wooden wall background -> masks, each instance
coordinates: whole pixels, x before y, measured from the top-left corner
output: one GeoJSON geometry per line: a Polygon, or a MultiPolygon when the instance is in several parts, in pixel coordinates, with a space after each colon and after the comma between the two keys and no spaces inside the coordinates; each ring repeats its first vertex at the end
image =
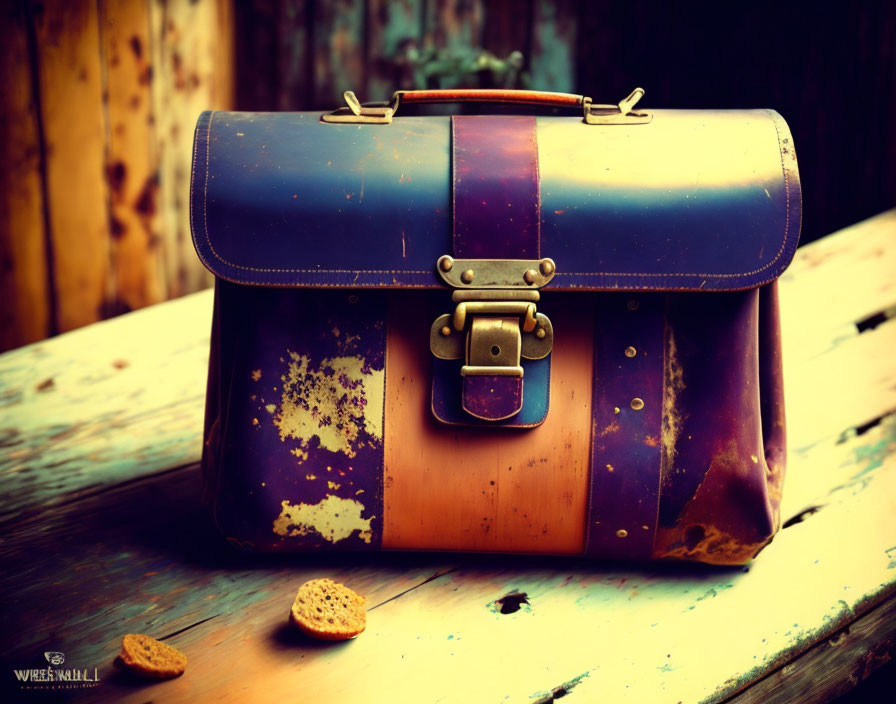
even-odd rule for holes
{"type": "Polygon", "coordinates": [[[799,156],[804,194],[804,243],[896,204],[896,109],[896,5],[888,0],[818,3],[756,1],[748,4],[709,2],[658,3],[651,0],[37,0],[9,0],[0,8],[0,129],[0,351],[207,286],[211,281],[193,254],[187,215],[192,130],[201,109],[291,110],[332,108],[342,103],[341,92],[352,88],[363,100],[383,100],[397,87],[465,85],[487,87],[497,79],[490,71],[465,72],[483,48],[501,60],[517,49],[523,56],[521,87],[587,93],[602,103],[618,100],[637,84],[647,88],[646,107],[776,107],[789,122],[799,156]],[[462,75],[425,75],[440,64],[452,64],[462,75]],[[414,66],[414,56],[431,60],[414,66]]]}
{"type": "Polygon", "coordinates": [[[210,280],[193,256],[187,216],[192,130],[198,112],[207,107],[227,108],[233,105],[233,6],[226,0],[166,1],[66,0],[20,0],[2,3],[0,58],[0,124],[3,168],[0,172],[0,349],[6,349],[208,286],[210,280]]]}

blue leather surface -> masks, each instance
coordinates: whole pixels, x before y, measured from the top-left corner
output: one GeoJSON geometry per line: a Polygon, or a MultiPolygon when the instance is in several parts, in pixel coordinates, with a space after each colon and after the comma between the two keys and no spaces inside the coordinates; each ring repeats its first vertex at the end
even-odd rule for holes
{"type": "MultiPolygon", "coordinates": [[[[793,257],[799,235],[800,189],[793,146],[785,122],[773,111],[656,111],[651,124],[626,126],[587,126],[577,117],[538,117],[537,128],[542,205],[541,254],[556,260],[558,273],[549,287],[556,289],[738,290],[755,287],[778,277],[793,257]]],[[[319,122],[319,113],[216,113],[203,113],[197,126],[190,214],[196,248],[206,266],[223,279],[247,284],[328,287],[443,287],[434,270],[437,257],[452,251],[450,129],[449,117],[403,117],[388,125],[339,125],[319,122]]]]}

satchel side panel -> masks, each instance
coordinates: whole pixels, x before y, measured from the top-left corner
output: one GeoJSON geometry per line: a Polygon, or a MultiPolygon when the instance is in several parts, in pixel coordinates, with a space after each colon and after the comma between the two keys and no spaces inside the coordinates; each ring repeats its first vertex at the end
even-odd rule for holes
{"type": "Polygon", "coordinates": [[[658,527],[653,557],[701,561],[717,564],[741,564],[751,560],[772,537],[778,526],[779,483],[770,485],[769,476],[776,471],[768,466],[764,449],[759,354],[760,290],[705,296],[682,294],[668,296],[665,332],[665,377],[662,437],[662,480],[658,527]]]}
{"type": "Polygon", "coordinates": [[[209,449],[206,493],[212,495],[215,520],[230,542],[244,549],[291,552],[321,548],[370,549],[379,547],[382,531],[382,443],[385,376],[385,297],[379,293],[353,294],[249,288],[219,282],[219,332],[215,339],[221,354],[221,376],[228,381],[217,405],[217,431],[209,436],[217,447],[209,449]]]}

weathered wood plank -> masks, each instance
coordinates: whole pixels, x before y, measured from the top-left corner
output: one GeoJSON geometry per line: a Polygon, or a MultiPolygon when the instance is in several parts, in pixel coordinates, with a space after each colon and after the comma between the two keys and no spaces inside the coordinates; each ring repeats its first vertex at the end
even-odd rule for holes
{"type": "Polygon", "coordinates": [[[276,67],[272,67],[277,79],[277,84],[275,94],[269,104],[279,110],[294,111],[303,109],[308,103],[313,89],[311,68],[308,63],[312,61],[308,22],[309,8],[308,2],[302,0],[298,2],[279,3],[277,7],[276,25],[272,28],[276,38],[273,44],[276,51],[272,53],[276,67]]]}
{"type": "Polygon", "coordinates": [[[212,298],[210,290],[176,301],[163,303],[8,353],[0,357],[0,477],[6,498],[0,508],[0,521],[9,520],[31,507],[49,506],[68,501],[83,492],[94,491],[139,476],[197,461],[201,450],[201,434],[212,298]]]}
{"type": "MultiPolygon", "coordinates": [[[[364,21],[364,5],[362,0],[330,0],[314,4],[313,30],[314,102],[308,109],[333,109],[344,104],[343,93],[348,90],[363,91],[364,67],[364,48],[363,43],[364,21]]],[[[367,100],[367,96],[361,96],[361,100],[367,100]]]]}
{"type": "Polygon", "coordinates": [[[101,45],[105,82],[105,98],[108,132],[105,154],[105,169],[110,195],[110,216],[111,260],[114,296],[107,304],[107,314],[124,312],[165,300],[167,291],[158,210],[159,175],[155,143],[155,117],[153,113],[151,84],[153,72],[148,7],[144,2],[121,3],[104,0],[99,4],[101,45]]]}
{"type": "Polygon", "coordinates": [[[40,98],[46,153],[46,177],[50,235],[53,244],[52,271],[55,283],[58,330],[69,330],[100,320],[111,292],[110,282],[108,196],[103,159],[106,131],[102,99],[102,75],[96,2],[87,0],[49,0],[32,4],[37,39],[40,98]]]}
{"type": "Polygon", "coordinates": [[[232,77],[232,57],[226,56],[228,46],[232,46],[232,27],[222,26],[232,14],[222,9],[227,5],[220,0],[200,0],[193,3],[152,0],[149,6],[154,78],[152,83],[154,110],[157,121],[157,146],[159,154],[159,198],[157,204],[164,240],[168,297],[176,297],[207,287],[213,280],[194,254],[189,227],[189,189],[193,133],[196,121],[203,109],[230,109],[233,95],[224,77],[232,77]]]}
{"type": "Polygon", "coordinates": [[[891,598],[830,638],[815,646],[796,660],[751,686],[747,690],[727,702],[731,704],[782,704],[798,701],[802,704],[824,704],[845,693],[864,681],[879,667],[891,660],[892,654],[896,649],[896,599],[891,598]]]}
{"type": "Polygon", "coordinates": [[[896,304],[896,223],[896,210],[890,210],[798,249],[792,265],[781,277],[782,318],[785,364],[797,359],[801,363],[829,350],[839,341],[858,334],[856,324],[896,304]],[[835,279],[829,274],[832,266],[838,271],[835,279]]]}
{"type": "MultiPolygon", "coordinates": [[[[390,561],[369,556],[309,555],[296,559],[269,559],[235,553],[226,545],[201,507],[198,467],[194,465],[60,505],[58,509],[22,522],[0,540],[0,587],[5,595],[0,611],[4,631],[17,637],[0,639],[0,662],[11,667],[25,667],[47,649],[63,649],[69,663],[101,668],[101,680],[113,680],[112,658],[124,633],[138,631],[162,637],[210,618],[209,626],[236,621],[257,622],[256,605],[270,602],[271,610],[259,612],[274,617],[256,635],[284,648],[290,644],[289,633],[281,633],[295,591],[304,580],[324,575],[344,580],[369,597],[371,607],[422,583],[445,569],[438,559],[396,556],[390,561]],[[48,584],[53,586],[52,606],[44,598],[48,584]],[[34,555],[52,555],[54,559],[34,561],[34,555]]],[[[188,642],[190,635],[186,632],[172,643],[188,642]]],[[[114,698],[105,688],[100,695],[114,698]]]]}
{"type": "Polygon", "coordinates": [[[387,100],[395,89],[422,87],[413,85],[409,77],[412,71],[402,69],[394,62],[410,42],[420,50],[422,0],[401,0],[397,3],[386,0],[368,0],[366,4],[367,22],[367,58],[365,63],[367,74],[365,97],[369,100],[387,100]]]}
{"type": "Polygon", "coordinates": [[[34,92],[34,67],[29,54],[28,31],[25,9],[23,3],[4,3],[0,9],[0,24],[3,28],[3,40],[0,44],[0,124],[0,163],[4,164],[0,172],[0,300],[5,301],[0,311],[0,352],[46,337],[51,331],[51,298],[47,287],[48,279],[44,219],[44,197],[41,178],[41,152],[38,120],[37,97],[34,92]]]}
{"type": "MultiPolygon", "coordinates": [[[[860,461],[852,468],[869,478],[861,491],[834,490],[825,509],[784,531],[749,569],[716,569],[680,565],[617,566],[577,560],[407,555],[310,555],[299,558],[263,558],[226,552],[198,508],[198,490],[195,466],[121,486],[24,521],[0,543],[0,585],[5,595],[3,623],[19,636],[15,645],[3,643],[3,665],[38,661],[44,649],[62,649],[70,661],[100,669],[102,688],[85,694],[84,700],[144,701],[147,696],[172,701],[216,699],[238,692],[243,696],[286,697],[301,688],[323,701],[360,701],[372,692],[389,691],[390,701],[547,701],[556,688],[574,689],[584,701],[653,701],[659,694],[671,701],[718,702],[848,625],[896,589],[896,537],[892,526],[896,500],[896,419],[847,442],[860,461]],[[372,599],[367,631],[355,641],[335,646],[314,643],[293,633],[283,622],[294,591],[302,580],[322,574],[345,580],[372,599]],[[176,681],[139,687],[113,674],[111,663],[123,632],[142,631],[163,636],[185,629],[169,639],[191,658],[187,674],[176,681]],[[525,592],[528,602],[518,612],[502,614],[495,602],[510,592],[525,592]],[[36,564],[29,556],[50,552],[57,558],[36,564]],[[872,456],[883,441],[889,449],[880,457],[872,456]],[[51,582],[55,599],[41,598],[51,582]]],[[[825,460],[828,448],[818,447],[804,469],[825,460]]]]}
{"type": "Polygon", "coordinates": [[[793,451],[824,438],[836,437],[850,428],[860,426],[896,409],[896,366],[892,362],[896,345],[896,320],[890,320],[877,328],[861,334],[856,333],[840,342],[827,353],[802,362],[785,358],[785,390],[787,406],[788,444],[793,451]]]}
{"type": "MultiPolygon", "coordinates": [[[[575,92],[575,66],[577,58],[574,52],[578,42],[577,31],[577,13],[579,4],[572,0],[535,0],[535,9],[533,49],[530,65],[530,80],[532,89],[565,92],[575,92]]],[[[625,96],[591,95],[597,103],[617,101],[625,96]]],[[[580,88],[586,92],[600,90],[602,86],[590,86],[580,88]]]]}
{"type": "Polygon", "coordinates": [[[484,3],[480,0],[435,0],[427,3],[424,24],[425,38],[437,47],[452,52],[463,52],[475,48],[481,48],[484,26],[484,3]]]}

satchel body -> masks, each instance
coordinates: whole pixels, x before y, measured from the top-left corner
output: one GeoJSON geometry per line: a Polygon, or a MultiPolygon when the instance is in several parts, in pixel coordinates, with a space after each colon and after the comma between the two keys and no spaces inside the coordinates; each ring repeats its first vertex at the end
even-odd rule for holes
{"type": "Polygon", "coordinates": [[[775,111],[636,110],[637,93],[617,106],[597,106],[581,96],[513,91],[414,91],[397,93],[389,105],[362,106],[348,93],[348,107],[333,113],[203,113],[196,130],[191,200],[192,229],[198,255],[216,277],[203,460],[204,496],[222,533],[241,549],[268,551],[399,549],[564,554],[634,560],[673,558],[723,564],[743,564],[764,547],[777,531],[785,460],[785,425],[776,280],[791,261],[800,234],[800,185],[788,127],[775,111]],[[399,104],[450,100],[521,103],[515,114],[397,116],[399,104]],[[570,108],[579,114],[535,115],[524,104],[570,108]]]}

